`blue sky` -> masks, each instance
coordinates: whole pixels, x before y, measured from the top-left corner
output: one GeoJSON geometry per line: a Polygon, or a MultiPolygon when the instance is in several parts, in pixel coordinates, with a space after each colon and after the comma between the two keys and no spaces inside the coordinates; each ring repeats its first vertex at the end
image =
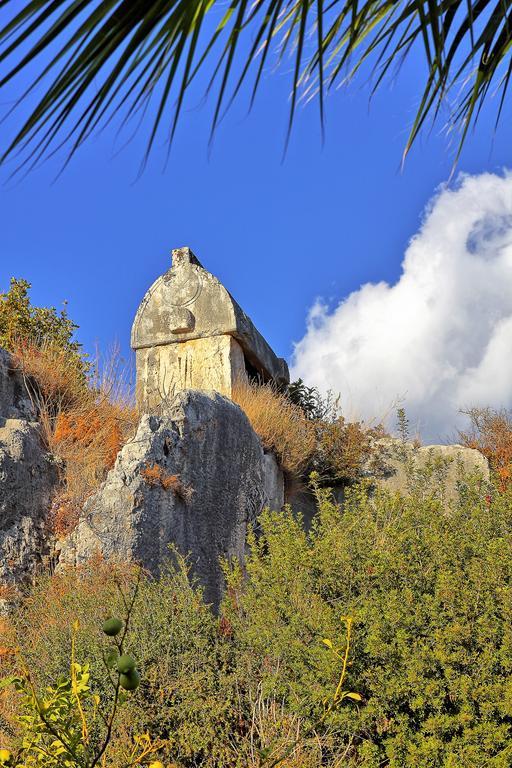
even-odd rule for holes
{"type": "MultiPolygon", "coordinates": [[[[393,284],[399,277],[407,243],[418,230],[424,208],[438,186],[448,179],[454,152],[439,123],[432,132],[424,132],[401,171],[400,158],[418,98],[418,84],[425,67],[419,56],[406,64],[395,82],[388,82],[369,105],[367,86],[362,80],[332,94],[328,100],[325,144],[321,144],[317,107],[313,104],[299,110],[287,155],[282,159],[288,109],[288,67],[266,75],[254,110],[247,116],[244,93],[218,130],[212,152],[207,147],[211,113],[210,104],[187,105],[166,170],[164,147],[156,149],[143,176],[136,178],[145,138],[141,132],[122,150],[111,127],[85,145],[60,177],[55,179],[62,157],[49,162],[17,182],[8,181],[8,166],[0,174],[0,286],[6,287],[11,274],[29,279],[34,303],[58,306],[67,299],[71,317],[80,325],[79,338],[88,350],[98,343],[103,350],[117,340],[127,352],[132,319],[146,288],[168,267],[171,248],[190,244],[204,265],[221,279],[281,356],[290,357],[294,346],[305,334],[308,311],[319,297],[333,307],[363,284],[383,280],[393,284]]],[[[459,165],[460,171],[472,174],[498,170],[512,162],[506,126],[511,112],[505,113],[501,129],[492,142],[493,113],[490,109],[468,141],[459,165]]],[[[3,108],[19,93],[23,80],[18,80],[0,96],[3,108]]],[[[16,125],[16,117],[0,125],[0,143],[4,146],[16,125]]]]}

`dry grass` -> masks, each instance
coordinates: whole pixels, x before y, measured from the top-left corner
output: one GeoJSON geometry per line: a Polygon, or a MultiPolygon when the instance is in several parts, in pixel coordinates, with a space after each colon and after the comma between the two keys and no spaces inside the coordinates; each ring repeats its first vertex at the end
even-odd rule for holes
{"type": "Polygon", "coordinates": [[[489,408],[478,408],[474,407],[463,412],[469,417],[471,424],[468,432],[459,431],[459,439],[463,445],[479,450],[488,460],[492,470],[496,473],[501,490],[505,490],[512,481],[512,412],[505,409],[497,410],[489,408]]]}
{"type": "Polygon", "coordinates": [[[117,352],[113,352],[108,363],[100,368],[99,363],[95,366],[93,376],[88,382],[67,353],[53,344],[33,345],[25,343],[18,345],[13,355],[15,363],[23,374],[29,394],[37,411],[42,428],[42,437],[49,451],[57,457],[61,470],[61,488],[54,500],[52,508],[53,529],[58,538],[67,535],[77,522],[79,513],[85,501],[99,486],[112,466],[121,447],[134,432],[137,421],[136,411],[117,352]]]}
{"type": "Polygon", "coordinates": [[[307,420],[301,408],[290,401],[285,395],[280,393],[270,384],[262,385],[241,381],[235,385],[231,397],[246,413],[253,428],[260,438],[265,448],[274,452],[278,458],[284,470],[292,474],[298,475],[305,469],[315,449],[315,434],[312,422],[307,420]]]}

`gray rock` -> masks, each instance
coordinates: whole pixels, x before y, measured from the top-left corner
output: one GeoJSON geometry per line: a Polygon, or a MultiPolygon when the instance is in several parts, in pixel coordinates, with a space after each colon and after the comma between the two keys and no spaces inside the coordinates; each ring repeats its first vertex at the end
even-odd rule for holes
{"type": "Polygon", "coordinates": [[[248,526],[254,523],[260,511],[270,500],[269,466],[258,438],[245,415],[237,405],[217,393],[188,390],[179,393],[164,415],[142,417],[135,437],[123,447],[107,479],[98,492],[88,500],[76,530],[62,546],[59,565],[79,563],[100,552],[104,557],[138,562],[156,575],[169,555],[169,545],[174,544],[181,553],[190,555],[191,566],[205,588],[205,599],[217,606],[221,598],[223,583],[219,557],[243,559],[248,526]]]}
{"type": "Polygon", "coordinates": [[[479,451],[455,444],[451,445],[429,445],[417,447],[411,443],[395,439],[383,439],[378,442],[383,456],[383,469],[379,476],[374,478],[377,486],[391,491],[406,494],[413,490],[442,497],[446,501],[454,500],[458,497],[460,483],[467,476],[475,476],[485,483],[489,481],[490,474],[488,461],[479,451]]]}
{"type": "Polygon", "coordinates": [[[0,418],[0,584],[18,584],[30,578],[47,553],[46,521],[53,491],[58,479],[57,467],[52,463],[42,444],[37,424],[25,420],[0,418]]]}
{"type": "Polygon", "coordinates": [[[292,486],[286,494],[285,500],[290,506],[295,514],[301,518],[304,528],[309,531],[310,530],[318,510],[316,498],[312,490],[305,485],[298,484],[292,486]]]}
{"type": "Polygon", "coordinates": [[[0,417],[8,419],[22,419],[35,420],[35,410],[30,400],[21,372],[15,368],[10,354],[5,349],[0,349],[0,417]]]}
{"type": "Polygon", "coordinates": [[[273,511],[278,511],[282,509],[285,499],[284,475],[273,453],[269,452],[264,454],[263,459],[263,470],[264,492],[266,500],[266,505],[273,511]]]}

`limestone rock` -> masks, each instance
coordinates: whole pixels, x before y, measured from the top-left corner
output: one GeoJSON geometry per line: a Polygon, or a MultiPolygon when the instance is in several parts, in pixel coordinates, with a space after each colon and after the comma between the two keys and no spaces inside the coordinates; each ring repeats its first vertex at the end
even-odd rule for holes
{"type": "Polygon", "coordinates": [[[59,565],[78,563],[100,552],[104,557],[138,562],[156,575],[169,555],[169,544],[173,544],[184,554],[189,554],[193,570],[204,586],[206,600],[217,606],[221,597],[223,580],[218,561],[220,556],[244,558],[247,527],[253,523],[272,492],[275,497],[277,482],[269,467],[259,440],[242,410],[231,401],[217,393],[187,390],[178,394],[162,416],[143,415],[134,438],[124,446],[105,482],[96,494],[88,500],[76,530],[62,546],[59,565]]]}
{"type": "Polygon", "coordinates": [[[25,420],[0,418],[0,584],[18,584],[30,577],[46,553],[46,521],[53,491],[57,478],[57,468],[43,448],[37,424],[25,420]]]}
{"type": "Polygon", "coordinates": [[[485,482],[489,480],[490,475],[488,461],[479,451],[455,444],[451,445],[429,445],[418,447],[410,443],[395,439],[379,440],[379,447],[383,453],[383,470],[375,479],[376,485],[392,492],[409,493],[412,488],[430,490],[441,496],[446,500],[454,500],[458,493],[458,483],[467,475],[475,475],[485,482]]]}
{"type": "Polygon", "coordinates": [[[10,355],[5,349],[0,349],[0,417],[11,419],[22,419],[35,420],[35,411],[27,392],[22,375],[14,366],[10,355]]]}
{"type": "Polygon", "coordinates": [[[34,408],[28,396],[22,375],[15,368],[8,352],[0,348],[0,585],[18,585],[31,578],[34,572],[44,559],[48,549],[47,518],[54,489],[58,480],[58,470],[42,443],[34,408]]]}
{"type": "Polygon", "coordinates": [[[279,465],[273,453],[269,452],[264,454],[263,459],[263,478],[265,505],[269,507],[272,511],[280,511],[285,502],[285,489],[284,474],[279,465]]]}

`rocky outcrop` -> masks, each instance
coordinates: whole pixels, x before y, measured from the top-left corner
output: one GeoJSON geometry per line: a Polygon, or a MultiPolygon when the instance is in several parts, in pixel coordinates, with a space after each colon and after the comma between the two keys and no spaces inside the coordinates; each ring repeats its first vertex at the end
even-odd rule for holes
{"type": "Polygon", "coordinates": [[[467,476],[475,476],[485,482],[489,480],[490,475],[488,461],[479,451],[455,444],[451,445],[429,445],[418,447],[411,443],[395,439],[379,440],[379,447],[382,452],[383,460],[382,473],[374,479],[377,486],[392,492],[409,493],[413,490],[426,492],[442,497],[445,501],[454,500],[458,497],[460,484],[467,476]]]}
{"type": "MultiPolygon", "coordinates": [[[[191,567],[204,586],[207,601],[217,606],[222,594],[223,581],[219,558],[244,558],[248,526],[253,525],[264,506],[281,509],[285,494],[283,473],[272,454],[266,453],[243,411],[229,399],[215,392],[185,390],[166,402],[159,415],[143,415],[135,437],[123,447],[111,472],[96,494],[86,502],[75,532],[59,546],[59,566],[81,563],[100,552],[105,558],[135,561],[156,575],[170,555],[170,544],[190,557],[191,567]]],[[[47,519],[58,478],[57,466],[42,444],[38,423],[21,374],[15,370],[8,354],[0,349],[0,584],[19,584],[29,579],[50,550],[47,519]]],[[[389,438],[376,446],[383,461],[378,473],[369,465],[367,474],[373,485],[395,492],[426,491],[449,501],[457,496],[461,480],[468,474],[477,474],[485,484],[489,477],[488,462],[479,452],[456,445],[419,447],[389,438]]],[[[287,499],[309,527],[317,508],[313,497],[306,489],[286,488],[287,499]]],[[[343,488],[334,488],[336,499],[343,500],[343,488]]]]}
{"type": "Polygon", "coordinates": [[[21,419],[0,419],[0,584],[20,584],[32,575],[48,552],[47,518],[53,492],[57,479],[57,469],[42,446],[38,425],[21,419]]]}
{"type": "Polygon", "coordinates": [[[44,448],[32,405],[27,395],[22,377],[14,368],[7,352],[0,350],[0,584],[19,584],[29,579],[45,556],[48,546],[46,522],[53,492],[57,479],[57,468],[44,448]]]}
{"type": "MultiPolygon", "coordinates": [[[[417,446],[412,443],[393,438],[385,438],[375,442],[371,462],[362,470],[361,479],[369,480],[371,493],[379,489],[407,496],[414,492],[438,498],[445,502],[455,501],[458,497],[461,486],[468,478],[473,477],[482,482],[484,489],[490,478],[490,474],[488,461],[479,451],[455,444],[417,446]]],[[[291,487],[285,495],[285,500],[301,518],[306,528],[310,528],[317,511],[317,505],[314,493],[307,487],[299,484],[291,487]]],[[[347,485],[335,484],[332,488],[333,499],[342,505],[346,494],[347,485]]]]}
{"type": "Polygon", "coordinates": [[[59,565],[79,563],[100,552],[104,557],[138,562],[156,575],[169,555],[169,545],[174,544],[181,553],[190,554],[191,567],[205,588],[205,599],[217,606],[221,596],[223,580],[218,558],[243,558],[247,531],[265,505],[281,506],[283,502],[275,461],[264,454],[259,440],[242,410],[231,401],[217,393],[188,390],[178,394],[163,416],[142,416],[136,436],[123,447],[107,479],[98,492],[88,500],[76,530],[62,546],[59,565]]]}

